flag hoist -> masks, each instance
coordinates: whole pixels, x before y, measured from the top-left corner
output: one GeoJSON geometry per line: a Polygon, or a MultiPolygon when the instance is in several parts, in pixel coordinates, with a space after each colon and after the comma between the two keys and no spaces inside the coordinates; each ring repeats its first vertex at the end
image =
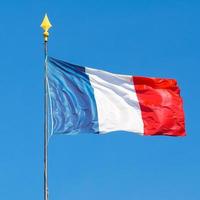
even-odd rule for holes
{"type": "Polygon", "coordinates": [[[48,17],[46,13],[45,16],[42,22],[41,27],[43,28],[44,32],[43,34],[44,38],[44,200],[48,200],[48,93],[47,76],[47,63],[48,45],[48,37],[49,35],[48,31],[51,27],[52,26],[48,18],[48,17]]]}

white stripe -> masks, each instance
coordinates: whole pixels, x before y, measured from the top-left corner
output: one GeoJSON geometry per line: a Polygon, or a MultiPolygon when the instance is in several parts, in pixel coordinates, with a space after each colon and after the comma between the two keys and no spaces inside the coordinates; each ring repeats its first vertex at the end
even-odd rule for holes
{"type": "Polygon", "coordinates": [[[143,135],[144,131],[144,127],[140,108],[134,85],[132,81],[132,76],[122,75],[110,73],[105,71],[88,68],[86,68],[86,72],[89,76],[91,84],[94,89],[94,93],[96,101],[98,114],[99,125],[99,129],[100,133],[105,133],[113,131],[126,131],[138,133],[143,135]]]}

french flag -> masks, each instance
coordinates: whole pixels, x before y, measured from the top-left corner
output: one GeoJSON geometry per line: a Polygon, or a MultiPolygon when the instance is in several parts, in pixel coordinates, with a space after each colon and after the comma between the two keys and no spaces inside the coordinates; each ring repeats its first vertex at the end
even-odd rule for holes
{"type": "Polygon", "coordinates": [[[79,66],[71,64],[48,56],[47,62],[48,66],[47,71],[48,95],[49,131],[53,134],[66,134],[89,133],[103,134],[115,131],[122,131],[133,132],[142,135],[157,135],[180,136],[185,136],[185,128],[183,106],[182,100],[177,82],[173,79],[151,78],[127,75],[114,74],[106,71],[79,66]]]}

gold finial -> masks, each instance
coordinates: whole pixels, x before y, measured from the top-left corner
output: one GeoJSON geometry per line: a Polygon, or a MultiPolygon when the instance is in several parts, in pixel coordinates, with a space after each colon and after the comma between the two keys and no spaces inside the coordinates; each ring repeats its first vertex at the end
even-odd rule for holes
{"type": "Polygon", "coordinates": [[[44,31],[43,36],[44,34],[44,41],[47,42],[48,41],[48,37],[49,35],[48,31],[52,26],[48,18],[47,14],[45,14],[45,16],[42,22],[41,27],[42,27],[44,31]]]}

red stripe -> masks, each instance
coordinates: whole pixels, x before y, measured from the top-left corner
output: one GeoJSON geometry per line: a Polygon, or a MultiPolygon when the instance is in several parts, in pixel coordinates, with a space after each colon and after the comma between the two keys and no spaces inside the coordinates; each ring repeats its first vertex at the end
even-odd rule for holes
{"type": "Polygon", "coordinates": [[[133,81],[139,102],[142,114],[144,125],[144,135],[158,135],[181,136],[185,136],[185,127],[184,118],[183,105],[182,100],[180,96],[180,91],[178,86],[176,80],[172,79],[148,78],[142,77],[133,77],[133,81]]]}

